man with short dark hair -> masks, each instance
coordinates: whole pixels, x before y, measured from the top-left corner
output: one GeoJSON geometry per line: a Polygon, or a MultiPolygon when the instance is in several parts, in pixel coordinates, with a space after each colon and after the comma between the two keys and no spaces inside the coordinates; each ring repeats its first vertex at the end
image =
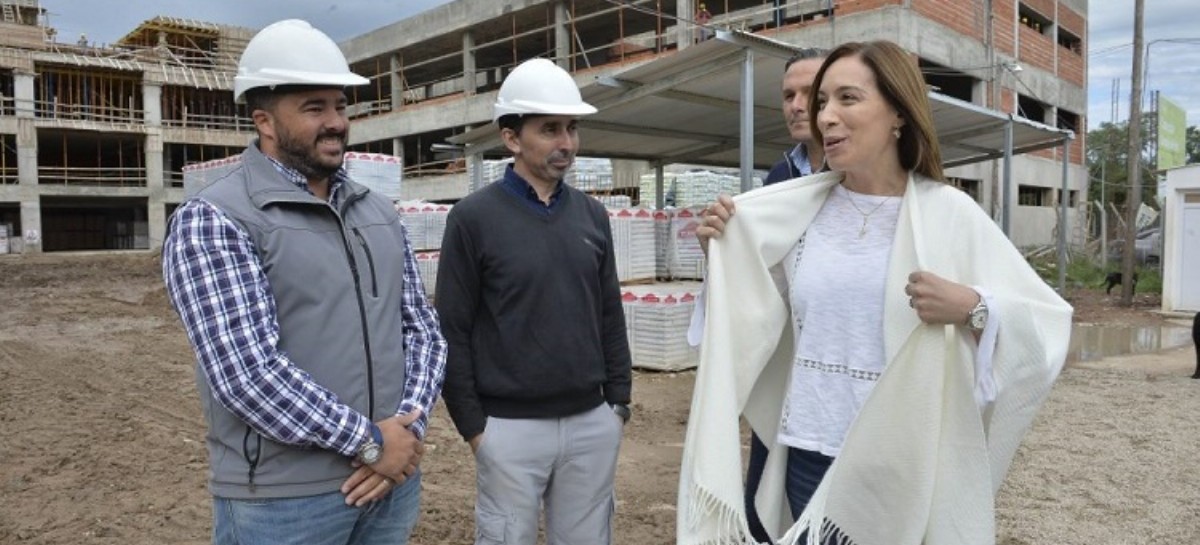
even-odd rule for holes
{"type": "Polygon", "coordinates": [[[809,100],[814,79],[827,52],[822,49],[804,49],[790,58],[785,64],[784,78],[782,84],[782,110],[786,126],[796,146],[784,155],[784,159],[774,165],[765,180],[764,185],[811,174],[820,170],[823,163],[824,154],[821,148],[812,146],[813,140],[810,128],[809,109],[809,100]]]}
{"type": "Polygon", "coordinates": [[[458,430],[475,454],[477,475],[476,544],[534,545],[537,541],[540,514],[544,506],[546,545],[609,545],[612,540],[611,523],[615,508],[613,484],[623,426],[630,414],[631,364],[608,214],[600,202],[562,182],[579,148],[577,117],[597,111],[583,101],[571,75],[546,59],[534,59],[518,65],[503,83],[494,110],[502,141],[515,158],[502,179],[462,199],[449,213],[440,256],[436,301],[450,349],[444,400],[458,430]]]}

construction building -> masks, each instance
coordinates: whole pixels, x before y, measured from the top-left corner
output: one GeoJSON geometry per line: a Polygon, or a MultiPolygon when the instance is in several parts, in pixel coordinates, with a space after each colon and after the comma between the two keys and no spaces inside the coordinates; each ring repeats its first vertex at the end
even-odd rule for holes
{"type": "Polygon", "coordinates": [[[3,0],[0,9],[0,221],[13,235],[10,249],[25,252],[77,250],[150,249],[161,245],[167,216],[181,200],[184,165],[241,153],[252,130],[229,92],[239,55],[256,30],[164,17],[149,19],[111,46],[99,47],[82,38],[60,42],[53,29],[44,25],[45,13],[36,0],[3,0]]]}
{"type": "MultiPolygon", "coordinates": [[[[527,0],[521,1],[457,0],[342,43],[355,71],[371,78],[372,85],[352,91],[360,112],[351,137],[368,151],[397,154],[405,158],[404,195],[413,198],[454,201],[472,187],[460,160],[440,152],[444,140],[490,120],[495,94],[506,73],[521,61],[537,56],[550,58],[574,73],[581,86],[678,52],[712,35],[714,29],[736,29],[802,47],[830,47],[851,40],[891,39],[914,54],[932,88],[947,96],[1077,133],[1067,152],[1066,193],[1062,192],[1063,148],[1038,151],[1013,158],[1010,183],[1011,237],[1018,246],[1054,244],[1058,203],[1065,198],[1070,209],[1069,240],[1076,245],[1084,240],[1087,174],[1084,157],[1087,0],[686,0],[527,0]]],[[[997,218],[1001,216],[1001,160],[951,168],[946,174],[997,218]]],[[[646,171],[648,166],[614,164],[614,171],[646,171]]],[[[636,176],[618,177],[617,185],[636,185],[636,176]]],[[[645,132],[670,131],[673,127],[647,127],[645,132]]],[[[580,126],[586,148],[588,124],[586,120],[580,126]]]]}
{"type": "MultiPolygon", "coordinates": [[[[350,89],[351,150],[404,157],[404,197],[451,203],[471,190],[466,161],[445,142],[490,121],[495,94],[508,71],[531,57],[548,57],[574,73],[583,85],[680,52],[710,37],[715,29],[735,29],[801,47],[830,47],[849,40],[891,39],[913,53],[933,88],[951,97],[1078,133],[1069,146],[1014,157],[1009,202],[1013,215],[1011,237],[1020,246],[1050,244],[1056,239],[1056,206],[1065,198],[1072,214],[1070,240],[1081,243],[1087,181],[1082,130],[1085,110],[1087,0],[720,0],[456,0],[341,43],[354,71],[369,78],[371,84],[350,89]],[[1066,192],[1061,191],[1063,149],[1068,149],[1066,192]]],[[[92,249],[154,248],[161,244],[167,216],[182,198],[183,166],[238,153],[252,133],[230,91],[237,59],[254,30],[165,17],[150,19],[108,48],[58,42],[35,0],[0,0],[3,11],[0,34],[0,225],[9,224],[22,237],[25,252],[92,249]]],[[[1001,207],[1000,160],[950,168],[947,175],[994,215],[1001,207]]],[[[615,190],[638,200],[637,178],[650,167],[646,161],[614,161],[615,190]]]]}

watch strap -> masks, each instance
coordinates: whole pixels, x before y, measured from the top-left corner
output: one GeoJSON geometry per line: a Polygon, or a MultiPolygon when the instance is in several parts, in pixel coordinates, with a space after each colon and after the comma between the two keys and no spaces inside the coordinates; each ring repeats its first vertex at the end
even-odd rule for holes
{"type": "Polygon", "coordinates": [[[622,420],[622,424],[627,423],[630,418],[631,414],[631,410],[626,404],[615,403],[611,405],[612,409],[622,420]]]}
{"type": "Polygon", "coordinates": [[[374,443],[382,447],[384,443],[383,435],[381,430],[377,424],[371,423],[369,428],[371,437],[374,443]]]}
{"type": "Polygon", "coordinates": [[[973,331],[980,332],[986,327],[988,308],[985,297],[980,293],[979,301],[971,310],[967,316],[966,324],[968,328],[973,331]],[[983,321],[980,325],[976,326],[976,316],[981,314],[983,315],[983,321]]]}

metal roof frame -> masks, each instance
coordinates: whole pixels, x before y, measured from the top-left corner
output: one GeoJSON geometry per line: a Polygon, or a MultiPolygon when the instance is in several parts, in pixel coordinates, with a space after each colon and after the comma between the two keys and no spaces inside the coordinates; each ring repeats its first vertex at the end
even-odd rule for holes
{"type": "MultiPolygon", "coordinates": [[[[612,76],[600,77],[580,87],[584,100],[598,107],[598,114],[580,118],[581,156],[647,160],[654,164],[689,163],[740,168],[768,168],[794,145],[781,121],[782,62],[800,49],[796,46],[745,32],[718,30],[714,38],[612,76]]],[[[952,167],[1060,146],[1073,137],[1073,133],[930,91],[930,99],[945,166],[952,167]],[[1011,144],[1006,144],[1011,129],[1011,144]]],[[[455,144],[465,144],[469,155],[503,148],[495,125],[489,124],[451,138],[455,144]]]]}
{"type": "MultiPolygon", "coordinates": [[[[795,145],[782,122],[780,93],[784,61],[801,48],[751,33],[717,29],[714,38],[608,77],[600,77],[580,88],[584,100],[597,107],[599,113],[579,119],[581,156],[647,160],[657,167],[656,204],[662,206],[662,165],[674,163],[740,167],[742,191],[751,189],[753,168],[767,169],[795,145]]],[[[1002,158],[1002,203],[1012,203],[1011,156],[1056,147],[1063,148],[1061,191],[1066,195],[1070,143],[1075,133],[990,109],[930,91],[929,95],[944,165],[951,167],[1002,158]]],[[[502,147],[496,126],[490,123],[449,139],[464,146],[472,161],[480,161],[483,153],[502,147]]],[[[1067,212],[1066,199],[1062,199],[1058,234],[1059,290],[1065,288],[1067,212]]],[[[1009,234],[1010,206],[1002,206],[1001,229],[1009,234]]],[[[482,168],[474,168],[471,189],[482,187],[482,168]]]]}

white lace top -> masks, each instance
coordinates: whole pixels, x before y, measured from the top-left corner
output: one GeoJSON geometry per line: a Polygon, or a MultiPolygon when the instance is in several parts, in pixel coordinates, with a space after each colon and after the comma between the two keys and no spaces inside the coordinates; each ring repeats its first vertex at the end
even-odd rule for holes
{"type": "Polygon", "coordinates": [[[784,261],[792,313],[792,325],[796,346],[790,388],[784,405],[778,440],[785,445],[837,456],[848,429],[885,367],[883,339],[883,305],[888,262],[902,198],[853,193],[840,185],[835,187],[807,231],[784,261]]]}

